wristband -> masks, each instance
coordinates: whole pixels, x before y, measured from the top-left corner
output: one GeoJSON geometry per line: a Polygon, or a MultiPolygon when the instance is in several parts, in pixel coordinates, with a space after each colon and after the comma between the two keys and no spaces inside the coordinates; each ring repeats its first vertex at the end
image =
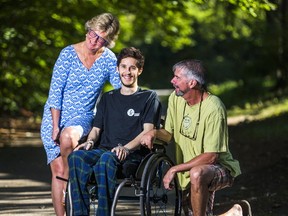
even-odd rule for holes
{"type": "Polygon", "coordinates": [[[94,141],[92,139],[88,139],[87,142],[87,144],[92,144],[90,145],[94,146],[94,141]]]}
{"type": "Polygon", "coordinates": [[[130,150],[126,147],[121,144],[118,144],[118,147],[123,148],[127,155],[131,154],[130,153],[130,150]]]}

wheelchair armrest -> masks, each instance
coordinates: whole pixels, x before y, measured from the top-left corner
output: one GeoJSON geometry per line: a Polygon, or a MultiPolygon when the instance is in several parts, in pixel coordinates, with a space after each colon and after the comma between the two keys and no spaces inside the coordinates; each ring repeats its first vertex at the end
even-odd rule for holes
{"type": "Polygon", "coordinates": [[[157,138],[156,138],[153,143],[154,144],[156,144],[166,146],[168,145],[168,143],[164,141],[157,138]]]}
{"type": "Polygon", "coordinates": [[[168,145],[167,142],[157,139],[156,139],[153,144],[153,147],[152,151],[155,152],[161,152],[166,153],[165,145],[166,146],[168,145]]]}
{"type": "Polygon", "coordinates": [[[167,143],[166,142],[159,139],[155,139],[153,143],[153,147],[149,154],[146,155],[142,160],[137,170],[135,175],[136,179],[140,179],[142,178],[142,174],[146,164],[147,164],[147,162],[152,155],[159,153],[166,153],[165,145],[166,147],[167,145],[167,143]]]}

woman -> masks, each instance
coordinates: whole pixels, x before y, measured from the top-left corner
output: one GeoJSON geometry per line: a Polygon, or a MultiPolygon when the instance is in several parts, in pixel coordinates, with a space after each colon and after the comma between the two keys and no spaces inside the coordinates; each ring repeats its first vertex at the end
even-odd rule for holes
{"type": "Polygon", "coordinates": [[[48,99],[45,105],[41,128],[41,136],[47,156],[47,162],[50,166],[52,174],[52,200],[56,215],[64,215],[65,211],[62,203],[64,198],[63,193],[65,190],[66,182],[57,178],[57,176],[67,179],[69,170],[68,171],[67,157],[77,145],[80,138],[87,135],[91,129],[94,113],[95,104],[101,92],[103,86],[108,80],[116,89],[121,86],[119,75],[116,69],[116,55],[107,47],[113,47],[119,33],[120,27],[119,20],[109,13],[104,13],[86,22],[85,27],[87,32],[85,41],[65,47],[61,52],[54,66],[48,99]]]}

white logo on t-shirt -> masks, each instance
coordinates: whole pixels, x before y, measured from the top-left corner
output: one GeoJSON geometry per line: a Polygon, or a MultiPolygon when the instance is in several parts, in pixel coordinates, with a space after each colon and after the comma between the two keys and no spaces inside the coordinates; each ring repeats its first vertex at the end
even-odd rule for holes
{"type": "Polygon", "coordinates": [[[130,116],[134,116],[135,111],[133,109],[129,109],[127,112],[127,115],[130,116]]]}

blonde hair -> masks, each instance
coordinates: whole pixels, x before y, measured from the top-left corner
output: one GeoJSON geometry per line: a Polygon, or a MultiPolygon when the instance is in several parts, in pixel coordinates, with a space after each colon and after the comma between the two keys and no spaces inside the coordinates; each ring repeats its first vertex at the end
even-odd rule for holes
{"type": "Polygon", "coordinates": [[[105,32],[106,34],[106,38],[105,38],[109,43],[107,47],[111,48],[115,46],[115,41],[117,40],[120,30],[120,24],[117,18],[115,17],[110,13],[104,13],[97,16],[96,16],[89,20],[85,23],[85,30],[88,31],[89,29],[93,29],[95,31],[105,32]]]}

